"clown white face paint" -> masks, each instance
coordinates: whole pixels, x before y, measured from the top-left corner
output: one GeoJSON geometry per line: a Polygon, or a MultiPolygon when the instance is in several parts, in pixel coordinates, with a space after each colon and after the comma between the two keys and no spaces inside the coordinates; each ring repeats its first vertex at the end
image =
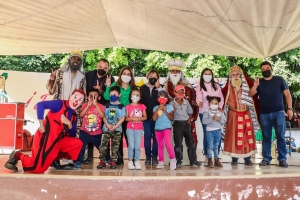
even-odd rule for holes
{"type": "Polygon", "coordinates": [[[71,109],[75,110],[80,106],[83,104],[84,100],[84,95],[78,92],[76,92],[72,95],[71,96],[69,100],[69,105],[71,109]]]}

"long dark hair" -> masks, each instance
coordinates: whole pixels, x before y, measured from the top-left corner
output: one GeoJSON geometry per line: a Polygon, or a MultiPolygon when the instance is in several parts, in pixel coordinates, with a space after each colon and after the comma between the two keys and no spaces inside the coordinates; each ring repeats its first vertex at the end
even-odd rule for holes
{"type": "Polygon", "coordinates": [[[204,83],[203,75],[205,71],[210,71],[212,75],[212,78],[211,83],[214,90],[217,91],[218,87],[217,89],[216,83],[217,84],[214,80],[214,75],[211,69],[207,68],[204,68],[201,73],[200,82],[200,91],[202,87],[206,92],[207,90],[207,89],[204,83]]]}
{"type": "Polygon", "coordinates": [[[122,81],[121,77],[123,73],[124,70],[129,70],[131,75],[131,79],[129,83],[129,85],[131,89],[135,87],[135,80],[134,75],[132,69],[128,67],[125,67],[120,71],[119,76],[117,82],[116,80],[117,85],[121,87],[122,85],[122,81]]]}

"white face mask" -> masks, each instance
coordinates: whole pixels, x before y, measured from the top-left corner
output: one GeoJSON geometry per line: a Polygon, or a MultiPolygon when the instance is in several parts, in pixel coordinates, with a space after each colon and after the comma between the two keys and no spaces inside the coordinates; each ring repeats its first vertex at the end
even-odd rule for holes
{"type": "Polygon", "coordinates": [[[140,98],[140,97],[136,95],[132,95],[131,100],[133,100],[131,101],[135,103],[139,102],[140,98]]]}
{"type": "Polygon", "coordinates": [[[212,78],[212,75],[203,75],[203,78],[205,82],[211,82],[212,78]]]}
{"type": "Polygon", "coordinates": [[[218,105],[210,105],[210,109],[213,110],[217,110],[218,109],[218,105]]]}
{"type": "Polygon", "coordinates": [[[121,75],[121,80],[125,83],[129,83],[131,81],[131,77],[126,75],[121,75]]]}
{"type": "Polygon", "coordinates": [[[181,77],[181,74],[170,74],[170,79],[173,84],[176,85],[179,81],[181,77]]]}

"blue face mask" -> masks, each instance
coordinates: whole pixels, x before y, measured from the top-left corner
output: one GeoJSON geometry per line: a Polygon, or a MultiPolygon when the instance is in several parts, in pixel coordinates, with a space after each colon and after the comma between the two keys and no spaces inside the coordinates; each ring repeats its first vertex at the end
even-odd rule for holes
{"type": "Polygon", "coordinates": [[[111,101],[114,102],[118,101],[119,97],[120,96],[116,96],[115,94],[113,95],[111,95],[110,98],[111,101]]]}

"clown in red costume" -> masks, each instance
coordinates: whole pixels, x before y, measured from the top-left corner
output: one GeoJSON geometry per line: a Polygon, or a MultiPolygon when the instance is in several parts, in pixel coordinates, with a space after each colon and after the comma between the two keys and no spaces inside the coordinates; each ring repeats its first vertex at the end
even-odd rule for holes
{"type": "Polygon", "coordinates": [[[35,134],[32,149],[32,155],[29,156],[18,151],[13,151],[10,155],[9,160],[5,163],[5,167],[13,171],[18,171],[17,164],[19,160],[22,162],[23,169],[25,172],[38,173],[44,173],[55,160],[59,160],[61,158],[76,160],[83,144],[79,139],[75,138],[76,134],[76,122],[77,124],[76,110],[84,101],[85,94],[83,90],[75,89],[68,100],[56,100],[39,102],[37,105],[37,113],[40,124],[39,128],[35,134]],[[49,109],[48,113],[44,120],[44,110],[49,109]]]}

